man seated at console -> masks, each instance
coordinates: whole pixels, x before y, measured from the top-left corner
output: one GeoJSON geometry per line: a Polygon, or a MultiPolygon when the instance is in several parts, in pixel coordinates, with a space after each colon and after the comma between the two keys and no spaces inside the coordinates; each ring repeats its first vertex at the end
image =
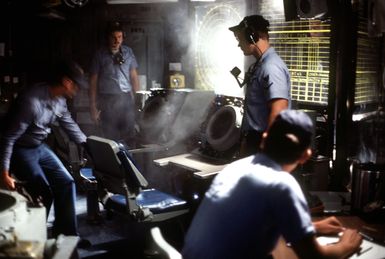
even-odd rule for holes
{"type": "Polygon", "coordinates": [[[285,110],[279,114],[267,133],[264,133],[260,153],[236,161],[227,166],[221,173],[217,175],[196,213],[185,238],[185,243],[182,253],[184,259],[225,258],[271,258],[271,254],[281,235],[300,258],[345,258],[357,251],[362,241],[362,237],[356,230],[344,229],[335,217],[328,218],[320,222],[312,223],[307,203],[299,185],[290,173],[300,164],[306,162],[311,155],[310,145],[314,129],[311,119],[303,112],[291,110],[285,110]],[[328,246],[321,246],[316,239],[316,234],[326,235],[342,233],[339,242],[328,246]]]}

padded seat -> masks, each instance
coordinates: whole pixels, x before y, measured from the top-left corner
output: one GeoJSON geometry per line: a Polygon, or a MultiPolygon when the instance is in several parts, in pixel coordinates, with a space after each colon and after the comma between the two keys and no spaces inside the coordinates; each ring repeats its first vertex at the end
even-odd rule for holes
{"type": "MultiPolygon", "coordinates": [[[[187,209],[187,202],[179,198],[160,191],[155,189],[148,189],[142,191],[136,198],[137,206],[144,208],[148,208],[151,212],[156,214],[169,212],[177,210],[182,210],[187,209]]],[[[110,209],[122,212],[123,213],[126,209],[126,199],[124,195],[115,194],[109,197],[107,201],[105,206],[110,209]]]]}

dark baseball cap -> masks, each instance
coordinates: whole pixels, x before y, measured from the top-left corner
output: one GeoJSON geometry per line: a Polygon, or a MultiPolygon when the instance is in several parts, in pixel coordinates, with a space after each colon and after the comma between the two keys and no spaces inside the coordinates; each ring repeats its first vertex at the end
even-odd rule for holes
{"type": "Polygon", "coordinates": [[[67,76],[73,80],[79,87],[80,88],[87,88],[88,83],[85,77],[84,72],[82,68],[76,62],[70,61],[67,65],[67,70],[64,70],[65,74],[67,71],[67,76]]]}
{"type": "Polygon", "coordinates": [[[57,81],[61,80],[63,76],[65,76],[69,78],[75,82],[78,86],[80,88],[87,88],[88,83],[83,70],[80,66],[80,65],[75,62],[71,60],[61,60],[56,63],[53,75],[52,76],[53,80],[57,81]]]}
{"type": "Polygon", "coordinates": [[[117,21],[112,21],[108,23],[106,27],[106,34],[108,35],[114,32],[119,31],[124,32],[124,31],[123,27],[121,23],[117,21]]]}
{"type": "Polygon", "coordinates": [[[273,137],[282,138],[280,137],[294,136],[298,142],[299,146],[306,147],[311,145],[314,133],[314,125],[312,120],[305,112],[298,110],[289,110],[289,109],[280,112],[277,116],[270,129],[269,134],[273,137]]]}
{"type": "Polygon", "coordinates": [[[235,32],[241,31],[241,30],[247,28],[245,27],[250,27],[254,29],[256,31],[268,32],[269,22],[270,21],[268,21],[260,15],[252,15],[250,16],[246,16],[239,24],[235,26],[229,27],[229,30],[235,32]]]}

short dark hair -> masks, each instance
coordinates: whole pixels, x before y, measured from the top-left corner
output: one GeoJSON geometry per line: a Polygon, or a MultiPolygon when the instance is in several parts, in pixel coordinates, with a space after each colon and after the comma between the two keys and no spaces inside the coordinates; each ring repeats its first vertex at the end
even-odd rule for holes
{"type": "Polygon", "coordinates": [[[264,143],[263,152],[279,164],[285,164],[292,163],[299,159],[304,151],[310,147],[313,140],[314,130],[313,120],[304,112],[296,110],[285,110],[280,112],[276,118],[268,131],[268,135],[264,143]]]}

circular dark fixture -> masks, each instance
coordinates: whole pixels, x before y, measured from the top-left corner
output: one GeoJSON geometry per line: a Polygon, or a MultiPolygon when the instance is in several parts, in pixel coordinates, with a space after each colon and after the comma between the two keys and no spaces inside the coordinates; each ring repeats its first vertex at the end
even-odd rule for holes
{"type": "Polygon", "coordinates": [[[226,105],[218,109],[210,118],[207,125],[206,132],[207,141],[215,150],[220,151],[225,151],[231,148],[239,140],[240,136],[240,128],[242,119],[241,110],[242,108],[230,105],[226,105]]]}

